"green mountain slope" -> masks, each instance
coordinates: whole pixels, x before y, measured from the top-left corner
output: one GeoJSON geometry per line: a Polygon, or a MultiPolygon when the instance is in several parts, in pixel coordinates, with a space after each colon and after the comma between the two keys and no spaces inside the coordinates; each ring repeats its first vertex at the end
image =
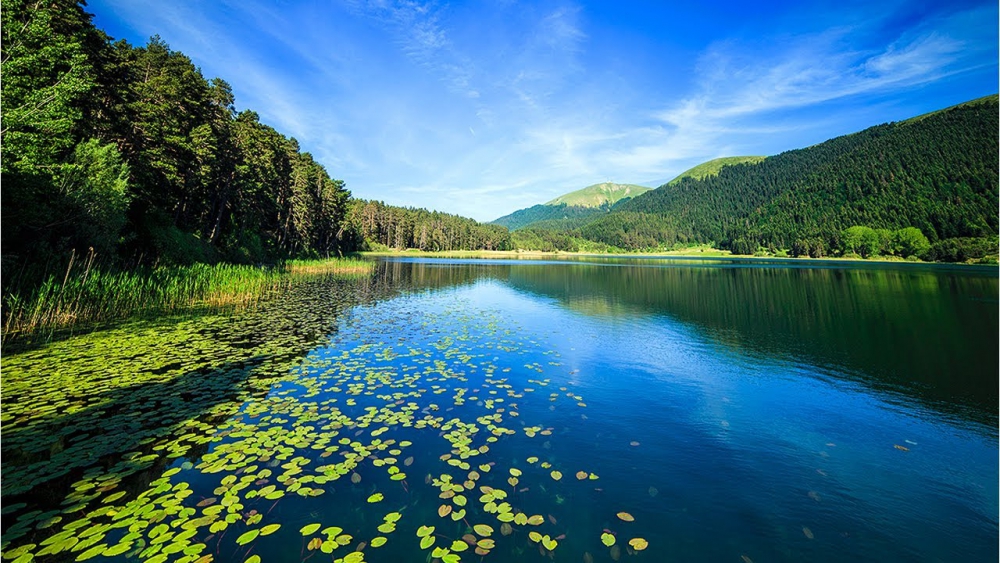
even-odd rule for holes
{"type": "Polygon", "coordinates": [[[593,185],[558,197],[546,203],[518,210],[508,215],[496,219],[491,223],[507,227],[510,231],[529,227],[547,230],[566,230],[578,228],[597,217],[606,214],[616,204],[650,191],[651,188],[630,184],[601,183],[593,185]]]}
{"type": "Polygon", "coordinates": [[[995,237],[998,230],[998,104],[995,96],[902,122],[880,125],[810,147],[771,156],[756,164],[726,166],[715,176],[698,179],[687,177],[617,206],[614,211],[581,227],[577,233],[585,238],[628,249],[659,247],[691,242],[714,243],[723,248],[751,252],[759,246],[788,249],[799,243],[818,246],[820,254],[844,248],[843,231],[853,226],[895,230],[916,226],[933,244],[946,239],[962,241],[970,237],[995,237]]]}
{"type": "Polygon", "coordinates": [[[761,156],[737,156],[733,157],[722,157],[707,161],[685,171],[669,182],[668,185],[672,185],[677,183],[683,178],[690,177],[696,179],[703,179],[707,177],[718,175],[723,167],[740,164],[755,164],[762,161],[767,157],[761,156]]]}
{"type": "Polygon", "coordinates": [[[591,208],[614,204],[623,199],[633,198],[651,190],[651,188],[632,184],[619,184],[607,182],[588,186],[584,188],[558,197],[546,203],[545,205],[557,205],[564,204],[568,206],[591,207],[591,208]]]}
{"type": "Polygon", "coordinates": [[[493,224],[504,226],[511,230],[522,229],[526,227],[561,230],[577,228],[598,216],[605,214],[610,210],[610,206],[596,207],[571,206],[564,204],[551,205],[547,204],[539,204],[529,208],[521,209],[493,221],[493,224]]]}

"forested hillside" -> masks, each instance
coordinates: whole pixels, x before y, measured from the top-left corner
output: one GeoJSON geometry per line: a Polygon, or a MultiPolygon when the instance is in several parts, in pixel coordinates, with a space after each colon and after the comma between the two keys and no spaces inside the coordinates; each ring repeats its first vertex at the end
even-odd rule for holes
{"type": "Polygon", "coordinates": [[[998,99],[996,95],[913,120],[876,126],[855,134],[840,137],[809,148],[790,151],[753,164],[740,164],[723,167],[717,175],[698,180],[687,177],[617,206],[615,211],[580,228],[579,235],[629,250],[693,242],[713,243],[740,253],[751,253],[760,246],[778,249],[813,246],[820,255],[844,248],[842,237],[845,230],[857,226],[894,231],[915,226],[938,250],[968,238],[995,237],[998,229],[998,165],[998,99]]]}
{"type": "Polygon", "coordinates": [[[406,208],[386,205],[382,202],[353,199],[349,203],[342,238],[354,247],[365,250],[373,250],[383,247],[398,249],[414,248],[427,251],[441,251],[471,249],[480,250],[510,250],[514,248],[509,229],[498,225],[482,224],[464,217],[423,209],[406,208]]]}
{"type": "MultiPolygon", "coordinates": [[[[360,243],[345,223],[350,192],[293,139],[264,124],[252,110],[237,111],[231,86],[219,78],[207,79],[190,59],[155,36],[142,48],[112,39],[92,25],[90,15],[74,0],[47,1],[4,0],[2,15],[2,155],[2,226],[4,271],[64,266],[73,250],[79,255],[94,249],[101,263],[123,265],[226,261],[259,263],[294,256],[325,256],[355,249],[360,243]]],[[[431,244],[454,248],[479,244],[504,244],[495,237],[479,237],[472,221],[444,215],[426,223],[431,244]]],[[[363,233],[389,233],[394,242],[402,241],[400,217],[417,213],[410,210],[380,214],[374,227],[369,221],[363,233]]]]}
{"type": "MultiPolygon", "coordinates": [[[[651,190],[647,187],[631,184],[618,184],[607,182],[589,186],[560,196],[546,203],[522,209],[492,221],[492,223],[506,227],[511,230],[530,228],[540,230],[571,230],[582,226],[595,218],[606,214],[615,206],[651,190]]],[[[537,250],[542,248],[531,248],[537,250]]]]}
{"type": "Polygon", "coordinates": [[[755,164],[765,159],[767,157],[759,156],[738,156],[734,157],[723,157],[717,158],[704,162],[693,167],[680,174],[667,184],[675,184],[683,178],[703,179],[707,177],[717,175],[723,167],[738,164],[755,164]]]}
{"type": "Polygon", "coordinates": [[[581,226],[595,217],[605,214],[610,210],[610,205],[595,207],[571,206],[563,203],[554,205],[548,204],[541,204],[518,210],[506,216],[496,219],[492,223],[513,230],[521,229],[530,226],[534,228],[559,229],[571,229],[581,226]],[[544,226],[539,225],[544,222],[544,226]]]}

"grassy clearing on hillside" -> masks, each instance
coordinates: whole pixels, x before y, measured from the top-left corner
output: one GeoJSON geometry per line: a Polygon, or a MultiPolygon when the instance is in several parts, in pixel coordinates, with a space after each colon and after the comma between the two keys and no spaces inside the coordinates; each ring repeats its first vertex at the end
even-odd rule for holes
{"type": "Polygon", "coordinates": [[[50,276],[35,288],[23,293],[14,291],[3,297],[3,337],[64,329],[77,326],[124,319],[141,314],[165,314],[193,309],[252,305],[270,292],[287,286],[295,276],[324,274],[339,275],[365,275],[373,268],[373,262],[348,258],[324,260],[292,261],[276,266],[256,266],[227,264],[160,267],[130,271],[104,271],[93,266],[93,255],[83,260],[71,259],[64,274],[50,276]]]}

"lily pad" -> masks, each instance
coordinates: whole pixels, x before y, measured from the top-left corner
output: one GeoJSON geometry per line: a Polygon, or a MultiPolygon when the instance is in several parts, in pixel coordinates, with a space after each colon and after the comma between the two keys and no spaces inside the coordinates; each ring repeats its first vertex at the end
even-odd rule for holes
{"type": "Polygon", "coordinates": [[[648,546],[648,542],[643,538],[633,538],[628,542],[631,547],[636,551],[640,551],[645,550],[648,546]]]}

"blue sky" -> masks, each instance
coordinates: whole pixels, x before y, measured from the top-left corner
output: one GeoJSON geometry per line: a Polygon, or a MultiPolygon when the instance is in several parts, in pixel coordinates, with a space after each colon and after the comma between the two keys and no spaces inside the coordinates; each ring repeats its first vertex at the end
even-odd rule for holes
{"type": "Polygon", "coordinates": [[[157,33],[173,48],[187,54],[208,78],[220,77],[232,84],[239,109],[254,109],[265,123],[294,138],[358,197],[455,213],[486,221],[596,182],[613,181],[658,186],[693,165],[723,155],[769,155],[998,92],[998,11],[996,2],[842,1],[834,2],[704,2],[672,7],[670,2],[422,2],[307,0],[302,1],[92,0],[87,4],[97,26],[116,38],[140,45],[157,33]]]}

